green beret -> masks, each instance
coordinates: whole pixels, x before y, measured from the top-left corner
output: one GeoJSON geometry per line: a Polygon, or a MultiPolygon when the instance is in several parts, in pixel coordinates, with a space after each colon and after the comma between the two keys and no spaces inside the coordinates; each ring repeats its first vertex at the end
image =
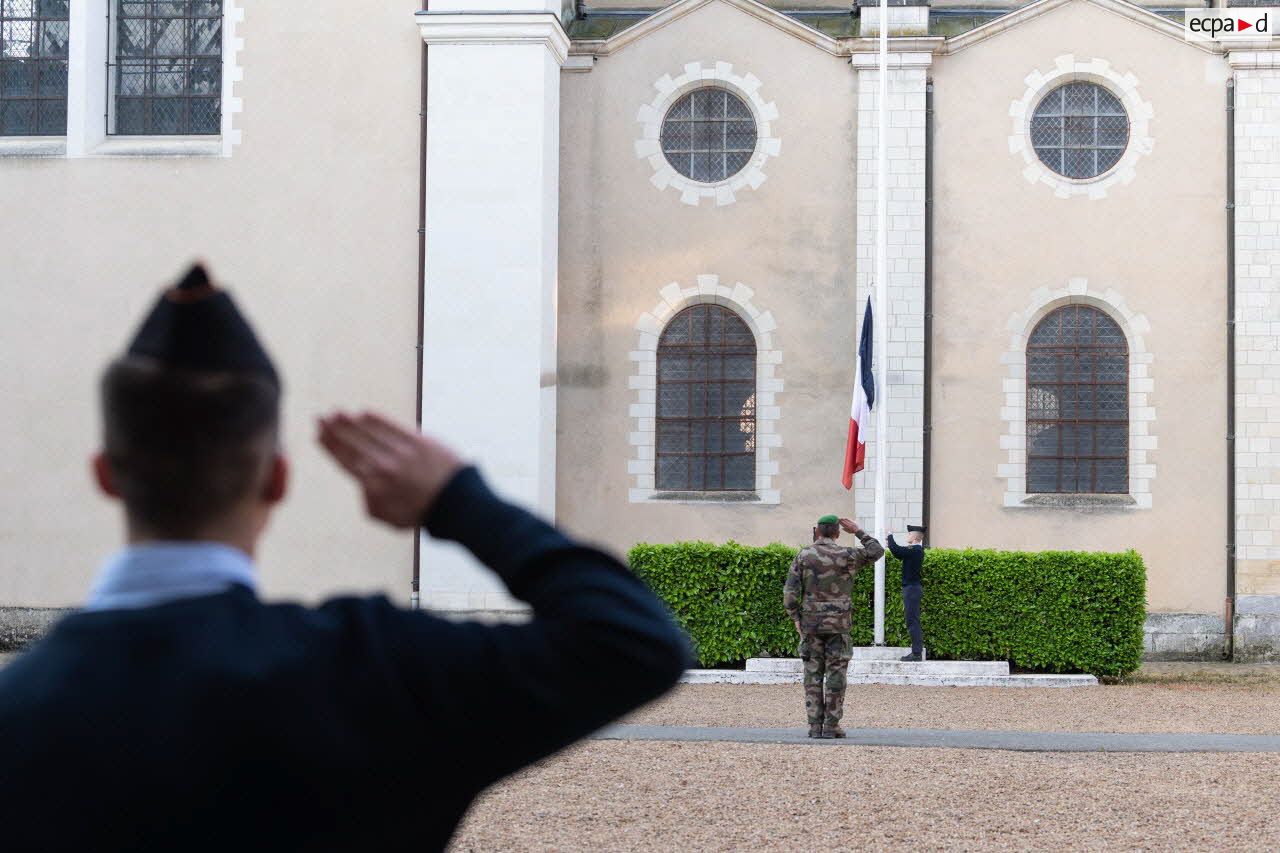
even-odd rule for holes
{"type": "Polygon", "coordinates": [[[826,524],[837,524],[839,520],[838,516],[829,514],[823,516],[818,519],[817,524],[821,525],[826,524]]]}

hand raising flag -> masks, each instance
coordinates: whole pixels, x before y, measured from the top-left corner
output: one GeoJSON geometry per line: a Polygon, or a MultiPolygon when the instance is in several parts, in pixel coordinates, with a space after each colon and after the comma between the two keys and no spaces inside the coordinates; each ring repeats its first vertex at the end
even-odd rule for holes
{"type": "Polygon", "coordinates": [[[872,332],[873,326],[871,301],[868,297],[856,360],[855,381],[843,470],[842,483],[847,490],[852,488],[853,475],[865,468],[865,434],[875,397],[875,385],[872,368],[872,332]]]}

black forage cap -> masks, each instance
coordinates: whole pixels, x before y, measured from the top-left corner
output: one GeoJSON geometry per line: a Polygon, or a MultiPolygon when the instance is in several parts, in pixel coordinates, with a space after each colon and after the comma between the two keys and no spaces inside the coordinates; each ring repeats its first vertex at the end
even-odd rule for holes
{"type": "Polygon", "coordinates": [[[259,375],[279,387],[280,383],[275,367],[244,316],[240,312],[229,294],[213,285],[203,265],[195,263],[179,282],[162,293],[127,349],[127,355],[150,357],[168,366],[199,371],[244,373],[259,375]]]}
{"type": "Polygon", "coordinates": [[[907,532],[917,532],[922,533],[926,532],[926,528],[922,526],[912,525],[907,525],[907,532]]]}

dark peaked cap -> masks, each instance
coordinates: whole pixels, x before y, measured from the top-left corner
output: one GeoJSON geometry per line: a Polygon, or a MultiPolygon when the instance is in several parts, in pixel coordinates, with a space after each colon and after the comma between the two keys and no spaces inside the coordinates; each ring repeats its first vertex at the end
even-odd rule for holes
{"type": "Polygon", "coordinates": [[[247,373],[262,376],[279,388],[280,382],[275,367],[250,326],[228,293],[213,286],[203,265],[194,264],[178,284],[164,292],[144,321],[127,350],[127,355],[153,358],[166,366],[201,371],[247,373]]]}
{"type": "Polygon", "coordinates": [[[922,533],[926,532],[926,528],[922,526],[911,525],[907,525],[908,532],[918,532],[922,533]]]}

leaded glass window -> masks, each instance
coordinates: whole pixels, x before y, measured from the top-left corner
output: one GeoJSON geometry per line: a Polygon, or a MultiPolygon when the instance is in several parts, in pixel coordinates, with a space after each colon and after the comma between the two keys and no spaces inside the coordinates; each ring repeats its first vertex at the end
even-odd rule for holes
{"type": "Polygon", "coordinates": [[[123,135],[213,135],[221,132],[222,0],[114,0],[112,80],[114,88],[113,134],[123,135]]]}
{"type": "Polygon", "coordinates": [[[0,0],[0,136],[29,136],[62,135],[66,134],[69,15],[69,0],[0,0]]]}
{"type": "Polygon", "coordinates": [[[754,117],[747,105],[736,95],[722,88],[706,87],[688,93],[675,102],[664,118],[661,133],[661,144],[664,155],[673,168],[686,177],[699,182],[714,183],[727,179],[744,168],[754,152],[757,138],[757,129],[754,117]]]}
{"type": "Polygon", "coordinates": [[[1027,344],[1027,492],[1032,493],[1128,493],[1128,355],[1126,338],[1116,322],[1101,310],[1085,305],[1067,305],[1052,312],[1037,325],[1027,344]]]}
{"type": "Polygon", "coordinates": [[[756,347],[753,334],[737,314],[719,305],[703,304],[683,310],[670,321],[660,337],[657,358],[657,409],[656,488],[665,491],[752,491],[755,487],[756,406],[755,401],[756,347]]]}
{"type": "Polygon", "coordinates": [[[1099,176],[1113,167],[1123,154],[1129,140],[1129,121],[1121,101],[1108,90],[1094,83],[1077,80],[1055,88],[1036,107],[1031,122],[1032,143],[1041,161],[1056,172],[1068,178],[1085,179],[1099,176]]]}

